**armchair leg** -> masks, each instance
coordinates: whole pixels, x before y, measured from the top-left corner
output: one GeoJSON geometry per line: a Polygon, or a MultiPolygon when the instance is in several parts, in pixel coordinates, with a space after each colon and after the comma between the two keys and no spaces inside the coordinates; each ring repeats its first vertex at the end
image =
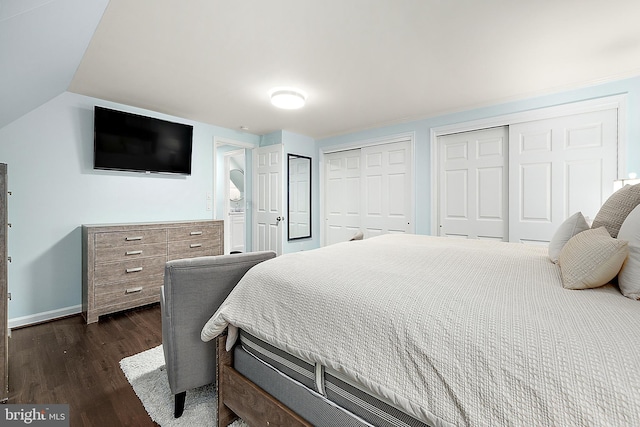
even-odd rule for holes
{"type": "Polygon", "coordinates": [[[186,394],[186,391],[174,395],[175,401],[174,418],[179,418],[183,414],[184,410],[186,394]]]}

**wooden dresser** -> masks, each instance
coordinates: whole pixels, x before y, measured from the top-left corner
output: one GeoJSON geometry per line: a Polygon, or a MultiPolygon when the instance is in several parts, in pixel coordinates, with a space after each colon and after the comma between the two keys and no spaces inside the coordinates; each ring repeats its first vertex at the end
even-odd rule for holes
{"type": "Polygon", "coordinates": [[[163,283],[165,263],[170,260],[222,254],[224,249],[223,238],[223,220],[207,220],[203,221],[82,225],[83,253],[83,315],[88,323],[97,322],[99,316],[160,301],[160,287],[163,283]]]}
{"type": "Polygon", "coordinates": [[[11,193],[7,189],[8,181],[7,164],[0,163],[0,402],[7,403],[9,395],[8,380],[8,294],[8,263],[11,259],[8,255],[8,228],[10,225],[8,222],[8,197],[11,193]]]}

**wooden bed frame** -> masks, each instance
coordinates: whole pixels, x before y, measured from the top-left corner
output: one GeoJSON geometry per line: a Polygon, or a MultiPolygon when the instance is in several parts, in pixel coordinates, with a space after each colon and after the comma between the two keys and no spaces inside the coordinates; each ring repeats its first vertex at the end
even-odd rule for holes
{"type": "Polygon", "coordinates": [[[225,350],[227,335],[223,334],[216,339],[217,367],[217,383],[218,427],[226,427],[239,417],[252,427],[262,426],[303,427],[313,427],[313,426],[247,378],[233,368],[233,352],[225,350]]]}

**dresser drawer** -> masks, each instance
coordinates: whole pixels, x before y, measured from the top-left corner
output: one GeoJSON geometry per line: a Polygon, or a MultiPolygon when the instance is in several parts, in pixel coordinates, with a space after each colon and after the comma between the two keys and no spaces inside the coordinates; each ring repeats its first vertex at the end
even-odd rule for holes
{"type": "Polygon", "coordinates": [[[166,256],[158,257],[142,258],[119,262],[96,264],[94,272],[94,285],[99,286],[115,282],[135,280],[142,277],[147,277],[157,275],[163,275],[166,262],[166,256]]]}
{"type": "Polygon", "coordinates": [[[219,239],[221,232],[221,227],[213,224],[205,224],[201,225],[195,225],[186,227],[168,228],[168,242],[186,240],[202,240],[219,239]]]}
{"type": "Polygon", "coordinates": [[[105,247],[96,248],[95,255],[96,262],[102,263],[118,261],[122,261],[140,258],[160,256],[165,256],[167,251],[167,246],[165,242],[160,243],[150,244],[137,244],[129,246],[105,247]]]}
{"type": "Polygon", "coordinates": [[[123,247],[134,246],[144,244],[161,243],[166,242],[166,233],[165,229],[152,229],[148,230],[137,230],[113,232],[96,233],[95,238],[95,249],[115,247],[123,247]]]}
{"type": "Polygon", "coordinates": [[[172,260],[184,258],[189,258],[203,256],[218,255],[222,253],[219,242],[215,241],[208,241],[204,240],[198,241],[183,241],[169,242],[168,247],[168,260],[172,260]]]}
{"type": "Polygon", "coordinates": [[[95,305],[97,309],[109,307],[117,308],[118,310],[135,307],[140,305],[140,300],[147,300],[151,299],[159,301],[160,293],[160,288],[163,283],[163,276],[157,276],[140,283],[123,282],[100,288],[100,291],[95,294],[95,305]]]}

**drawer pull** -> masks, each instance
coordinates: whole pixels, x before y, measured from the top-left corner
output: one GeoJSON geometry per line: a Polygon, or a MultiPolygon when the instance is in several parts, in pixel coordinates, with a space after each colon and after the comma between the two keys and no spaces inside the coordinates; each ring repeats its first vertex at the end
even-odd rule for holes
{"type": "Polygon", "coordinates": [[[132,255],[140,255],[142,254],[142,250],[136,250],[132,251],[126,251],[125,255],[127,256],[132,255]]]}
{"type": "Polygon", "coordinates": [[[202,235],[202,231],[192,231],[191,233],[190,231],[190,235],[194,236],[197,235],[202,235]]]}
{"type": "Polygon", "coordinates": [[[202,246],[202,244],[200,243],[193,243],[195,244],[190,244],[190,248],[197,248],[202,246]]]}
{"type": "Polygon", "coordinates": [[[143,236],[135,236],[133,237],[126,237],[125,240],[128,241],[139,241],[143,239],[143,236]]]}
{"type": "Polygon", "coordinates": [[[137,267],[133,268],[130,268],[126,269],[126,273],[132,273],[139,272],[143,270],[143,267],[137,267]]]}
{"type": "Polygon", "coordinates": [[[143,288],[141,287],[134,287],[136,288],[132,288],[126,289],[125,294],[129,294],[141,292],[143,288]]]}

